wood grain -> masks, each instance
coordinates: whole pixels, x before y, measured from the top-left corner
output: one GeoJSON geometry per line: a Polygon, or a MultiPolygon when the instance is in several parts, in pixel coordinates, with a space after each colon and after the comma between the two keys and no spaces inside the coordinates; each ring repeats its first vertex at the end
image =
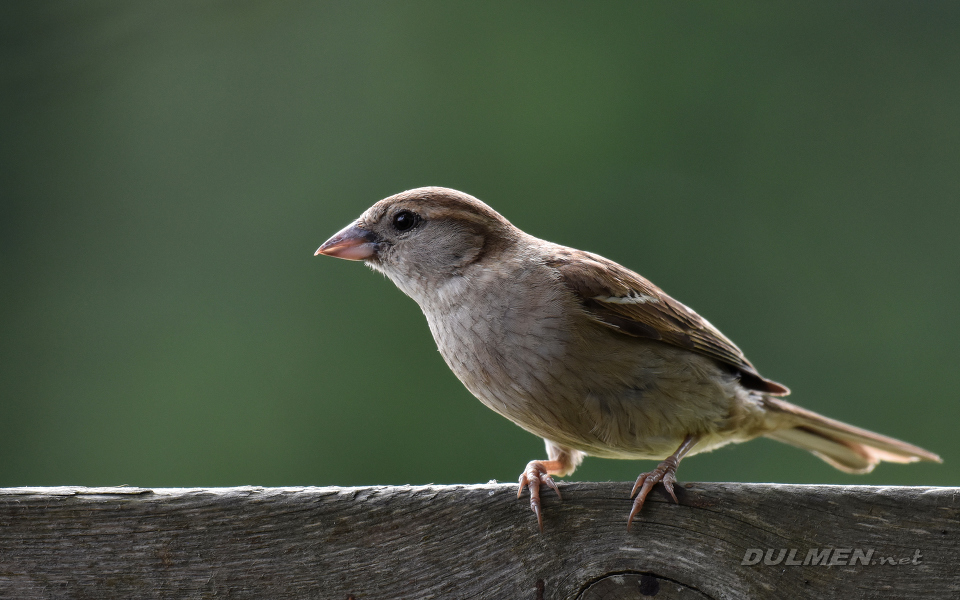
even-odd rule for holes
{"type": "Polygon", "coordinates": [[[691,483],[678,487],[679,505],[673,505],[659,489],[653,493],[630,533],[625,529],[630,483],[560,483],[565,500],[544,494],[545,532],[540,534],[526,500],[517,500],[514,484],[415,487],[146,489],[132,488],[0,488],[0,598],[169,598],[372,599],[469,598],[610,600],[628,598],[960,598],[960,488],[691,483]],[[751,548],[777,564],[741,564],[751,548]],[[795,549],[793,562],[832,560],[841,564],[786,565],[790,549],[795,549]],[[856,550],[870,556],[845,565],[856,550]]]}

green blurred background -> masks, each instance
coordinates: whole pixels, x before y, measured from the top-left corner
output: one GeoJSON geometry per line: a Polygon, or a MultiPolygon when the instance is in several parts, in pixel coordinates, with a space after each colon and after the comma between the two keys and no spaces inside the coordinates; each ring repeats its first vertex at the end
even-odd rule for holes
{"type": "MultiPolygon", "coordinates": [[[[960,5],[950,2],[651,4],[380,2],[89,2],[5,3],[0,10],[0,195],[0,486],[77,484],[159,486],[417,484],[516,480],[526,461],[544,456],[542,442],[480,405],[441,361],[419,309],[387,280],[356,263],[312,256],[317,246],[376,200],[411,187],[440,184],[475,194],[534,235],[602,254],[637,270],[709,319],[740,345],[765,375],[792,387],[797,404],[940,452],[945,465],[883,465],[869,476],[844,475],[802,451],[762,439],[684,461],[681,480],[960,485],[960,367],[960,5]]],[[[651,463],[587,459],[574,480],[632,480],[651,463]]]]}

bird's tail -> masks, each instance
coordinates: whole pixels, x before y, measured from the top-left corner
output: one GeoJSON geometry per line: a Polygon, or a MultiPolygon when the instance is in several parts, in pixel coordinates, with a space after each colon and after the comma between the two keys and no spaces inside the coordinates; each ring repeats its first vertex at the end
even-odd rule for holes
{"type": "Polygon", "coordinates": [[[881,461],[908,463],[924,460],[942,462],[939,456],[920,447],[831,419],[774,397],[766,397],[765,402],[771,411],[781,416],[784,427],[765,435],[766,437],[807,450],[836,468],[846,472],[861,474],[870,472],[881,461]]]}

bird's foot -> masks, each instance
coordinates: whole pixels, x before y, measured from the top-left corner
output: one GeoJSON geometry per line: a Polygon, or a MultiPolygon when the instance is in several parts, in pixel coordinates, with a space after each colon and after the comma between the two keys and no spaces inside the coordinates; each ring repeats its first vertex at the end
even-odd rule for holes
{"type": "Polygon", "coordinates": [[[530,502],[531,510],[536,514],[540,531],[543,532],[543,526],[542,511],[540,499],[540,485],[545,484],[556,492],[558,497],[562,499],[558,486],[549,473],[547,465],[544,464],[545,461],[530,461],[519,479],[519,485],[517,497],[520,498],[525,488],[529,489],[530,495],[530,502]]]}
{"type": "Polygon", "coordinates": [[[631,492],[631,498],[637,495],[628,518],[628,532],[634,518],[640,511],[648,494],[657,483],[662,483],[665,489],[677,504],[678,502],[673,486],[676,481],[676,471],[679,461],[675,456],[670,456],[652,471],[641,474],[638,478],[631,492]]]}

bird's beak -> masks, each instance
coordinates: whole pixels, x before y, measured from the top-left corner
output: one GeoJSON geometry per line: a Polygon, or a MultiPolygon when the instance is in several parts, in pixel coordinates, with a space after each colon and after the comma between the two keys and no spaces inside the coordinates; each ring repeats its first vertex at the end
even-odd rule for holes
{"type": "Polygon", "coordinates": [[[377,237],[373,232],[360,227],[352,223],[337,233],[319,247],[314,256],[321,254],[349,260],[363,260],[374,256],[378,248],[377,237]]]}

